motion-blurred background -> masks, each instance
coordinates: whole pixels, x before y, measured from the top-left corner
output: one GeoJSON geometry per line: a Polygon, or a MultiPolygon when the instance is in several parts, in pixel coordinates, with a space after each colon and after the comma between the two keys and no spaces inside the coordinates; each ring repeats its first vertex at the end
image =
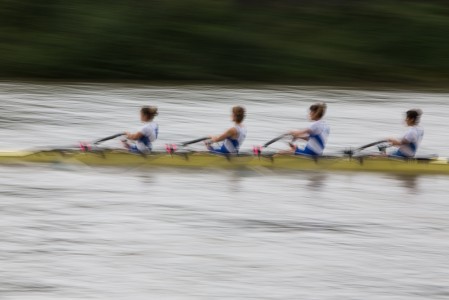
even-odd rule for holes
{"type": "Polygon", "coordinates": [[[1,0],[0,5],[0,77],[7,78],[16,77],[29,78],[114,80],[174,80],[235,82],[240,81],[251,81],[304,84],[356,85],[379,84],[438,86],[447,84],[449,79],[449,36],[449,7],[446,1],[437,0],[417,1],[293,0],[130,0],[125,1],[51,0],[1,0]]]}

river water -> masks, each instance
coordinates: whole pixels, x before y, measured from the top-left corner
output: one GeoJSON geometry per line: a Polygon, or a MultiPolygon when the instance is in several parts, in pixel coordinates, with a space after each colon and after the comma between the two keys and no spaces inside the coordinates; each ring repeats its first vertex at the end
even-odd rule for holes
{"type": "MultiPolygon", "coordinates": [[[[0,299],[336,299],[449,299],[449,178],[442,176],[402,176],[387,174],[294,172],[242,170],[206,170],[95,168],[65,165],[51,166],[0,166],[0,299]]],[[[155,148],[163,148],[164,143],[178,142],[220,132],[231,125],[229,118],[231,105],[244,104],[248,111],[248,138],[243,147],[247,149],[265,142],[286,130],[306,126],[307,107],[317,101],[326,101],[328,105],[327,121],[332,126],[327,153],[338,153],[349,146],[359,146],[387,136],[398,136],[404,131],[403,112],[416,106],[424,110],[422,122],[426,132],[419,155],[433,154],[448,155],[446,117],[449,113],[448,94],[395,91],[371,91],[279,86],[257,87],[209,86],[155,86],[108,84],[60,84],[0,83],[0,149],[24,149],[67,145],[139,128],[138,113],[140,106],[150,104],[159,106],[160,137],[155,148]]],[[[285,144],[277,143],[273,149],[285,148],[285,144]]],[[[120,145],[116,140],[107,144],[113,147],[120,145]]]]}

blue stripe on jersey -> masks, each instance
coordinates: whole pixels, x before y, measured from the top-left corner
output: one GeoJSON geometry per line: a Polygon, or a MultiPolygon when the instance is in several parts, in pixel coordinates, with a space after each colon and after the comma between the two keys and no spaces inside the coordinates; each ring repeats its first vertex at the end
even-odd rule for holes
{"type": "Polygon", "coordinates": [[[410,143],[409,145],[411,149],[413,152],[414,153],[416,153],[417,149],[417,144],[415,143],[410,143]]]}
{"type": "Polygon", "coordinates": [[[145,146],[150,147],[151,145],[151,144],[150,140],[148,136],[143,136],[137,140],[145,145],[145,146]]]}
{"type": "Polygon", "coordinates": [[[311,124],[308,128],[310,133],[309,136],[308,141],[305,148],[314,155],[321,155],[325,149],[328,136],[329,136],[330,130],[329,126],[322,120],[318,120],[311,124]]]}
{"type": "Polygon", "coordinates": [[[317,135],[311,135],[310,134],[309,139],[311,138],[317,141],[320,147],[320,148],[324,150],[325,146],[324,142],[322,138],[321,134],[317,135]]]}
{"type": "MultiPolygon", "coordinates": [[[[410,143],[404,146],[408,148],[408,151],[405,152],[409,152],[413,154],[409,155],[403,152],[399,149],[393,152],[391,155],[395,156],[406,157],[414,157],[417,151],[417,147],[416,143],[410,143]]],[[[404,148],[403,149],[404,151],[404,148]]]]}
{"type": "MultiPolygon", "coordinates": [[[[227,140],[231,143],[235,150],[236,148],[237,152],[239,148],[239,141],[236,139],[227,138],[226,140],[227,140]]],[[[222,148],[226,149],[228,152],[229,154],[231,151],[229,149],[228,150],[225,143],[223,143],[222,148]]]]}
{"type": "MultiPolygon", "coordinates": [[[[214,153],[223,154],[228,154],[233,153],[227,149],[226,145],[223,143],[220,147],[214,148],[216,147],[210,147],[209,150],[214,153]]],[[[235,148],[236,150],[238,145],[238,140],[234,140],[229,138],[226,139],[229,140],[235,148]]]]}

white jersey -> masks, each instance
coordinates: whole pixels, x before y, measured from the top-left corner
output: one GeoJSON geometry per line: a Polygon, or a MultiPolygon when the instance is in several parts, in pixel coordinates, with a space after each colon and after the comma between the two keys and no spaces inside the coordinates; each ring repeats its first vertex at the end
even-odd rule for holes
{"type": "Polygon", "coordinates": [[[143,153],[148,152],[152,150],[152,143],[157,140],[158,134],[158,124],[154,122],[147,122],[139,131],[143,136],[139,139],[136,142],[136,146],[139,151],[143,153]]]}
{"type": "Polygon", "coordinates": [[[237,131],[238,135],[236,139],[229,138],[225,139],[222,146],[222,150],[226,151],[229,153],[238,153],[238,152],[246,137],[247,133],[247,128],[243,126],[237,125],[235,127],[237,131]]]}
{"type": "Polygon", "coordinates": [[[401,139],[401,140],[406,142],[406,143],[400,146],[398,150],[403,156],[408,157],[414,157],[420,144],[423,137],[424,131],[421,127],[417,126],[413,126],[408,129],[408,130],[401,139]]]}
{"type": "Polygon", "coordinates": [[[330,131],[330,128],[324,120],[319,120],[312,123],[308,128],[310,131],[309,138],[304,151],[308,151],[316,155],[322,155],[325,148],[330,131]]]}

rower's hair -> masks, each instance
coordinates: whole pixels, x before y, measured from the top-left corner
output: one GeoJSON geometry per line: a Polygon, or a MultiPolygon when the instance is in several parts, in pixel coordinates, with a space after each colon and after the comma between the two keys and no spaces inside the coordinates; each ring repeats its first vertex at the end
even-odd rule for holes
{"type": "Polygon", "coordinates": [[[413,120],[413,122],[415,125],[419,124],[422,113],[423,113],[421,109],[411,109],[406,112],[406,118],[409,119],[413,120]]]}
{"type": "Polygon", "coordinates": [[[156,116],[158,115],[158,108],[154,106],[143,106],[140,111],[143,115],[144,115],[150,120],[151,120],[156,116]]]}
{"type": "Polygon", "coordinates": [[[310,106],[310,111],[314,113],[320,119],[325,115],[327,106],[324,102],[320,102],[322,103],[317,103],[310,106]]]}
{"type": "Polygon", "coordinates": [[[232,109],[232,113],[233,113],[235,117],[235,121],[238,123],[241,123],[244,119],[246,115],[246,111],[244,107],[240,106],[234,106],[232,109]]]}

